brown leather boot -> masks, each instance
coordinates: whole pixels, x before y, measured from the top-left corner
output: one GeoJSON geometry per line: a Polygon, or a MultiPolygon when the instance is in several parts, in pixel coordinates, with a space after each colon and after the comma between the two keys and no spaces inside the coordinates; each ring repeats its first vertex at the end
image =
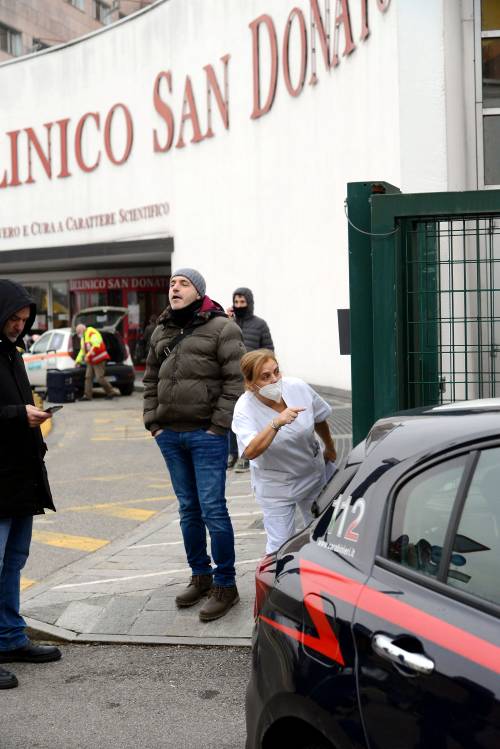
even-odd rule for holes
{"type": "Polygon", "coordinates": [[[209,598],[200,611],[199,615],[200,621],[212,621],[225,615],[233,605],[239,602],[240,599],[236,585],[229,587],[222,587],[213,585],[209,593],[209,598]]]}
{"type": "Polygon", "coordinates": [[[212,587],[213,580],[212,575],[193,575],[188,585],[183,592],[177,595],[175,599],[176,605],[180,608],[189,607],[195,604],[208,594],[212,587]]]}

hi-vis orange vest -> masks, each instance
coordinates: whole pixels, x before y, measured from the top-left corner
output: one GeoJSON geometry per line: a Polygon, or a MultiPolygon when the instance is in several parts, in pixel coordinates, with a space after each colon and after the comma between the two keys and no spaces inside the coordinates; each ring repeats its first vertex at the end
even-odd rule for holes
{"type": "Polygon", "coordinates": [[[110,357],[106,349],[102,336],[95,328],[88,326],[85,330],[81,340],[81,346],[80,351],[75,361],[78,365],[83,359],[92,365],[100,363],[110,359],[110,357]]]}

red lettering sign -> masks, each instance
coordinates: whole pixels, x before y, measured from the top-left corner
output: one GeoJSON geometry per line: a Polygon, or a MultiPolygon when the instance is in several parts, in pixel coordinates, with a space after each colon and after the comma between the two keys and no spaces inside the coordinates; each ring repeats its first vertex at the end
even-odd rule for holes
{"type": "MultiPolygon", "coordinates": [[[[321,50],[325,71],[329,74],[339,66],[341,57],[349,55],[356,49],[351,22],[349,0],[322,0],[323,16],[320,7],[320,0],[309,0],[309,23],[300,7],[291,7],[283,32],[281,58],[276,27],[270,15],[263,13],[249,24],[252,40],[252,70],[253,104],[250,119],[258,119],[269,112],[276,97],[280,59],[282,64],[284,85],[290,96],[297,98],[304,88],[308,63],[310,59],[309,85],[317,84],[317,49],[321,50]],[[343,51],[339,50],[342,34],[344,38],[343,51]],[[263,59],[269,61],[265,69],[263,59]]],[[[71,117],[43,123],[38,131],[31,127],[10,130],[1,136],[7,138],[8,165],[0,174],[0,190],[36,182],[35,163],[41,168],[42,176],[49,180],[71,177],[74,164],[83,173],[95,172],[104,158],[117,167],[129,159],[134,144],[134,121],[129,108],[123,103],[115,103],[107,112],[89,111],[78,117],[73,133],[71,117]],[[54,151],[57,155],[57,166],[53,163],[54,151]]],[[[181,149],[186,146],[185,131],[188,121],[192,132],[190,143],[198,143],[214,136],[214,100],[224,128],[229,130],[229,105],[228,66],[231,55],[226,54],[220,58],[223,65],[223,81],[219,82],[212,64],[203,65],[205,79],[206,110],[206,130],[203,135],[194,84],[190,75],[185,75],[176,148],[181,149]]],[[[176,133],[174,112],[166,98],[174,93],[174,75],[168,70],[157,73],[153,88],[153,107],[161,119],[161,127],[152,129],[153,153],[165,153],[171,150],[176,133]]],[[[364,41],[370,36],[368,0],[359,0],[361,8],[360,40],[364,41]]],[[[390,5],[390,0],[375,0],[378,12],[385,13],[390,5]]],[[[119,222],[133,220],[126,212],[119,216],[119,222]]]]}
{"type": "Polygon", "coordinates": [[[159,291],[168,289],[169,277],[163,276],[153,277],[114,277],[94,278],[74,279],[70,280],[70,291],[77,292],[88,292],[103,291],[121,289],[132,291],[159,291]]]}
{"type": "Polygon", "coordinates": [[[276,91],[278,71],[278,53],[276,31],[272,18],[265,14],[260,16],[249,24],[252,34],[253,76],[253,110],[251,116],[253,120],[261,117],[269,111],[273,103],[276,91]],[[260,28],[263,24],[267,30],[270,49],[271,67],[269,77],[269,83],[267,97],[263,106],[261,103],[261,97],[260,82],[261,78],[260,61],[260,28]]]}

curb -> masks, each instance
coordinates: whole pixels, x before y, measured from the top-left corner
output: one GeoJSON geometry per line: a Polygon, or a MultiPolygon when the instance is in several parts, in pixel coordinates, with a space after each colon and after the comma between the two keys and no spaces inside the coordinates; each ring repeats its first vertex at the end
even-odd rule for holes
{"type": "Polygon", "coordinates": [[[252,647],[252,638],[238,638],[210,637],[203,638],[147,635],[135,636],[130,635],[92,634],[79,633],[36,620],[29,617],[24,617],[27,625],[26,634],[31,639],[43,641],[51,641],[65,643],[100,644],[148,645],[170,645],[196,647],[252,647]]]}

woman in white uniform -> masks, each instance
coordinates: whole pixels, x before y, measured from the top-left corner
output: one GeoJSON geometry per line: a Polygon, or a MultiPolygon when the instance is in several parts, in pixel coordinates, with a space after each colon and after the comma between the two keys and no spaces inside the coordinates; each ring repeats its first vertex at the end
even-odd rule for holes
{"type": "Polygon", "coordinates": [[[233,417],[232,428],[237,437],[240,456],[250,461],[252,487],[262,511],[267,538],[266,553],[273,552],[295,533],[295,513],[298,506],[307,524],[311,519],[311,506],[326,482],[325,464],[336,459],[334,443],[326,420],[332,409],[308,384],[297,378],[282,377],[275,354],[266,348],[246,353],[239,362],[245,381],[246,392],[237,400],[233,417]],[[321,450],[316,434],[324,442],[321,450]]]}

